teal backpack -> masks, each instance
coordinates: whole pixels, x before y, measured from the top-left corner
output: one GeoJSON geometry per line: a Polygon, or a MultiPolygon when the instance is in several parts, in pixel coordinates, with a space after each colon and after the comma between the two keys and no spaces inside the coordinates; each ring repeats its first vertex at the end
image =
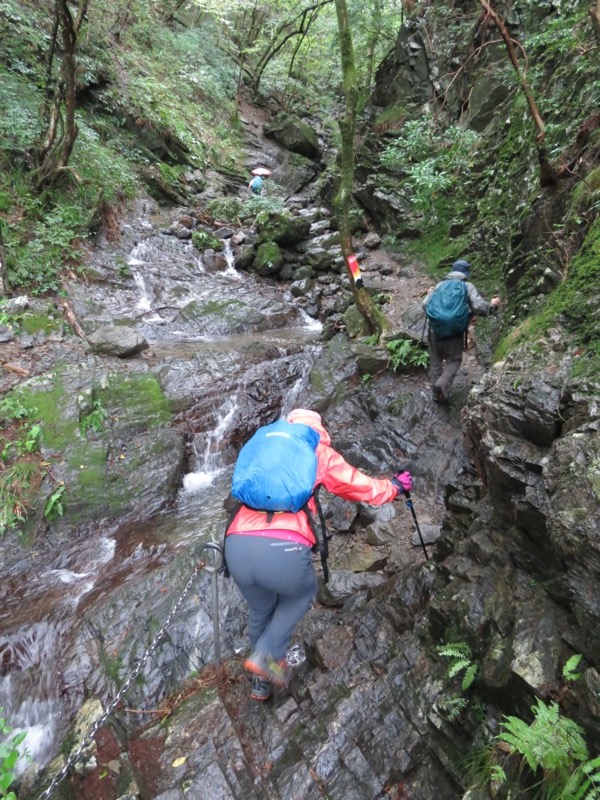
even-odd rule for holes
{"type": "Polygon", "coordinates": [[[439,284],[431,295],[426,304],[425,311],[431,329],[438,338],[449,338],[461,335],[466,331],[471,313],[468,301],[468,288],[466,282],[459,279],[446,279],[439,284]]]}

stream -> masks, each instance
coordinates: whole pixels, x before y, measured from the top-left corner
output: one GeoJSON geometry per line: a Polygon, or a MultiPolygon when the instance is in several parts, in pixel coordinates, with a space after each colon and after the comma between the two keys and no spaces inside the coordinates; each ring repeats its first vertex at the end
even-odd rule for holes
{"type": "MultiPolygon", "coordinates": [[[[71,544],[32,554],[3,572],[0,620],[0,707],[16,732],[27,731],[25,746],[34,764],[44,767],[55,753],[75,699],[79,696],[90,665],[76,664],[89,645],[90,621],[97,608],[104,607],[118,586],[143,586],[152,572],[169,565],[179,553],[189,554],[198,541],[219,537],[223,519],[222,499],[228,494],[234,451],[227,443],[235,421],[248,405],[243,385],[261,380],[261,364],[280,357],[288,362],[287,382],[268,390],[278,396],[279,414],[285,414],[300,402],[318,342],[321,325],[283,297],[280,288],[262,285],[235,270],[230,244],[225,245],[226,270],[212,274],[205,272],[201,256],[190,243],[156,232],[168,222],[154,206],[155,217],[146,214],[142,204],[140,217],[131,217],[116,248],[95,251],[96,266],[110,273],[111,264],[127,264],[133,280],[116,286],[103,284],[73,289],[79,313],[85,318],[84,304],[92,309],[96,321],[138,318],[138,328],[151,344],[146,365],[165,379],[172,395],[202,393],[205,385],[195,386],[194,372],[198,365],[211,367],[212,394],[204,408],[210,420],[191,438],[189,470],[183,477],[175,506],[147,523],[112,529],[91,539],[79,534],[71,544]],[[225,334],[219,332],[193,335],[190,325],[178,320],[178,311],[190,302],[209,297],[227,301],[241,296],[252,305],[275,310],[278,322],[290,321],[285,327],[225,334]]],[[[116,611],[112,617],[115,631],[123,621],[116,611]]],[[[168,599],[173,601],[178,593],[175,585],[168,599]]],[[[152,608],[146,608],[143,616],[152,614],[152,608]]]]}
{"type": "MultiPolygon", "coordinates": [[[[7,552],[0,589],[0,705],[15,731],[27,731],[25,745],[32,761],[18,764],[25,785],[50,763],[78,713],[76,736],[80,741],[129,678],[162,627],[196,567],[194,549],[198,543],[221,540],[226,513],[223,507],[236,454],[255,429],[299,406],[321,409],[333,442],[350,462],[374,475],[385,475],[398,465],[409,466],[419,486],[419,517],[423,531],[439,530],[447,481],[467,465],[459,428],[460,407],[441,411],[432,402],[424,373],[394,374],[376,365],[377,374],[365,381],[357,369],[357,354],[346,336],[322,341],[320,322],[308,314],[286,285],[237,270],[228,238],[220,259],[200,253],[189,240],[170,235],[170,227],[186,209],[164,211],[148,198],[138,200],[126,215],[118,241],[100,240],[87,258],[94,281],[70,283],[67,294],[86,332],[104,325],[125,324],[144,336],[149,345],[142,355],[129,360],[86,354],[71,357],[71,393],[78,396],[89,387],[110,385],[111,375],[154,374],[169,402],[174,421],[167,431],[185,441],[185,467],[172,502],[130,512],[120,519],[99,519],[71,531],[63,525],[31,547],[7,552]],[[87,716],[91,699],[96,703],[92,716],[87,716]]],[[[379,565],[392,575],[424,559],[410,516],[400,506],[360,512],[356,505],[330,496],[324,502],[329,529],[335,534],[330,589],[342,598],[385,581],[379,565]],[[345,535],[368,525],[374,531],[374,546],[364,546],[364,535],[345,535]]],[[[151,719],[172,694],[214,660],[210,575],[201,571],[157,648],[115,712],[124,728],[135,729],[151,719]]],[[[242,599],[232,581],[219,581],[222,657],[235,657],[246,645],[242,599]]],[[[426,280],[417,267],[404,266],[400,278],[380,285],[394,289],[414,330],[422,328],[419,299],[426,280]]],[[[163,482],[162,463],[144,462],[141,490],[163,482]]],[[[474,357],[470,356],[456,384],[466,394],[474,357]]],[[[387,263],[383,250],[366,265],[369,280],[377,280],[377,260],[387,263]]],[[[141,442],[124,434],[121,451],[141,442]]],[[[331,296],[331,277],[321,284],[331,296]]]]}

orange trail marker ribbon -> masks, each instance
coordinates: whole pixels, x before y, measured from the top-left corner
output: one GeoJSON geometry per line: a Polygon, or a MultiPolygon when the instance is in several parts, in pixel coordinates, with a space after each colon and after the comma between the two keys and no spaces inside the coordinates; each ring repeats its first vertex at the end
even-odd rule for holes
{"type": "Polygon", "coordinates": [[[356,288],[360,288],[363,286],[363,282],[358,262],[355,255],[352,254],[347,257],[347,263],[354,281],[356,288]]]}

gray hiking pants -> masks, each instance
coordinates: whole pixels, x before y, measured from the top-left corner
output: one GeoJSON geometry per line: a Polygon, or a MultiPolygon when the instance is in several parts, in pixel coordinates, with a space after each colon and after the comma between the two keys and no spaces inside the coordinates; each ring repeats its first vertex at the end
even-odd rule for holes
{"type": "Polygon", "coordinates": [[[230,573],[249,606],[248,632],[252,649],[270,655],[277,661],[285,656],[294,628],[311,607],[317,591],[317,582],[312,562],[311,548],[298,543],[258,536],[230,534],[225,539],[225,556],[230,573]]]}
{"type": "Polygon", "coordinates": [[[432,385],[438,387],[447,395],[452,385],[454,379],[461,365],[464,345],[464,334],[449,338],[438,338],[430,328],[429,335],[429,343],[430,361],[429,378],[432,385]]]}

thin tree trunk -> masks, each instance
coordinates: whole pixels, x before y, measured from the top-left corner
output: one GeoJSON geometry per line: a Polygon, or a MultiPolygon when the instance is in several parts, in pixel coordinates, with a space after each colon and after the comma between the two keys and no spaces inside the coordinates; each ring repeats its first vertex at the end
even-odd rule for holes
{"type": "Polygon", "coordinates": [[[479,0],[482,7],[487,14],[492,18],[502,37],[505,43],[508,55],[518,77],[522,88],[527,100],[531,115],[538,132],[537,139],[540,143],[545,135],[545,126],[525,74],[520,66],[513,40],[503,20],[491,6],[487,0],[479,0]]]}
{"type": "Polygon", "coordinates": [[[341,149],[340,184],[334,203],[341,241],[341,248],[357,308],[365,320],[370,333],[381,334],[386,326],[385,319],[361,281],[356,282],[349,265],[349,258],[352,254],[352,239],[350,221],[350,214],[354,176],[354,143],[358,100],[359,96],[351,31],[349,21],[346,0],[335,0],[339,29],[341,61],[345,102],[345,113],[339,124],[341,135],[341,149]]]}
{"type": "Polygon", "coordinates": [[[529,110],[537,132],[536,139],[540,169],[540,181],[542,185],[553,185],[557,179],[557,172],[550,162],[546,149],[543,143],[545,136],[545,125],[534,97],[525,72],[520,66],[514,41],[503,20],[491,6],[488,0],[479,0],[481,6],[494,22],[504,41],[509,58],[517,75],[528,104],[529,110]]]}
{"type": "MultiPolygon", "coordinates": [[[[56,0],[55,12],[62,38],[62,55],[59,79],[56,84],[49,114],[48,125],[43,145],[38,149],[34,156],[36,164],[35,179],[39,188],[53,182],[58,174],[66,168],[69,162],[78,132],[76,121],[76,54],[77,38],[87,10],[89,0],[81,0],[77,15],[74,20],[66,0],[56,0]]],[[[53,38],[48,58],[48,84],[50,81],[51,64],[54,56],[55,41],[53,38]]]]}
{"type": "Polygon", "coordinates": [[[0,297],[5,296],[10,292],[10,285],[8,275],[8,268],[3,240],[2,225],[0,225],[0,297]]]}
{"type": "Polygon", "coordinates": [[[600,0],[596,0],[596,5],[589,8],[590,18],[591,16],[592,23],[597,44],[600,45],[600,0]]]}

